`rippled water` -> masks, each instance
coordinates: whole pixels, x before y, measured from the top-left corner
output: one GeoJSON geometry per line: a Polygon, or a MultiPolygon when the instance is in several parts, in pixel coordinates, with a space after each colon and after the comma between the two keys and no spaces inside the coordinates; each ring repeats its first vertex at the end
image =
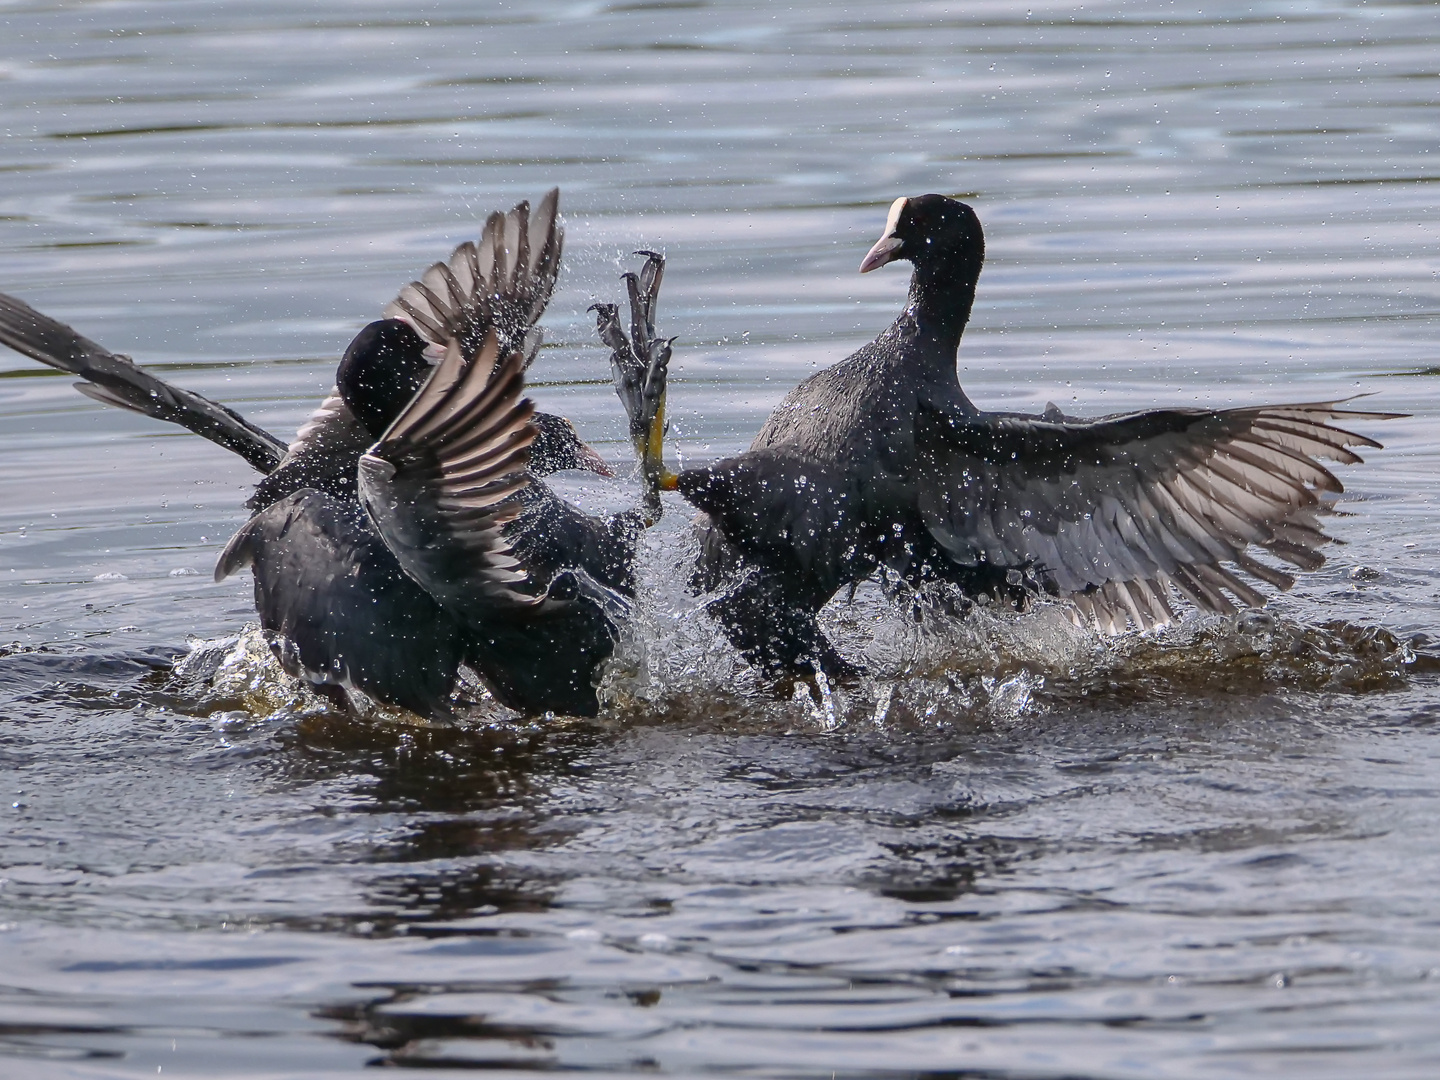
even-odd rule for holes
{"type": "MultiPolygon", "coordinates": [[[[454,731],[329,714],[257,660],[248,579],[209,582],[254,474],[196,437],[94,405],[20,356],[0,355],[0,628],[0,936],[0,1076],[324,1076],[381,1064],[516,1073],[564,1067],[618,1075],[1135,1077],[1260,1075],[1430,1077],[1440,1071],[1440,778],[1436,502],[1440,10],[1423,3],[828,5],[810,4],[6,4],[0,7],[0,287],[283,434],[314,406],[346,341],[418,270],[473,233],[486,212],[560,184],[568,217],[568,263],[550,314],[537,391],[618,462],[627,456],[586,305],[609,295],[630,249],[659,244],[671,257],[661,317],[679,338],[672,396],[681,451],[692,461],[742,446],[789,385],[871,337],[899,307],[905,271],[854,274],[893,197],[933,190],[966,195],[986,223],[989,259],[961,356],[965,387],[983,405],[1090,413],[1165,403],[1309,400],[1359,392],[1415,417],[1366,428],[1388,445],[1342,475],[1351,493],[1331,563],[1264,614],[1106,647],[1044,610],[1026,619],[897,612],[866,591],[828,615],[839,636],[879,677],[824,701],[777,698],[754,685],[679,587],[687,518],[678,503],[652,541],[646,623],[611,676],[600,721],[526,726],[491,717],[454,731]]],[[[634,495],[624,486],[576,494],[613,506],[634,495]]]]}

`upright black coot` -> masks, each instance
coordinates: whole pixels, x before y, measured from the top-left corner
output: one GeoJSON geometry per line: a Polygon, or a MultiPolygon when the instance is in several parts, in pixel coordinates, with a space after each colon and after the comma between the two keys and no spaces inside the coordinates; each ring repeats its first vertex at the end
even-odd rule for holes
{"type": "Polygon", "coordinates": [[[1227,613],[1265,600],[1236,570],[1285,590],[1293,576],[1248,554],[1252,545],[1301,570],[1322,565],[1321,492],[1339,493],[1343,486],[1317,459],[1359,463],[1348,447],[1381,444],[1328,424],[1331,419],[1373,420],[1388,414],[1339,410],[1333,402],[1218,410],[1172,409],[1080,420],[1051,409],[1039,416],[980,411],[961,390],[956,369],[957,347],[971,311],[985,248],[980,223],[969,205],[932,194],[894,201],[881,238],[860,264],[862,273],[901,259],[914,265],[907,305],[889,329],[849,358],[805,380],[776,408],[746,453],[662,479],[705,514],[697,584],[721,593],[711,606],[741,654],[774,673],[854,671],[823,636],[815,616],[837,590],[886,568],[899,581],[950,580],[969,593],[1020,601],[1036,591],[1067,598],[1101,629],[1147,628],[1170,621],[1172,587],[1204,611],[1227,613]]]}
{"type": "Polygon", "coordinates": [[[540,345],[537,321],[553,291],[563,239],[553,190],[531,216],[527,203],[491,217],[479,244],[467,244],[403,291],[382,320],[361,330],[338,367],[337,386],[288,447],[224,407],[166,383],[12,298],[0,296],[0,340],[37,359],[83,376],[90,396],[184,425],[241,454],[266,475],[249,504],[256,513],[228,544],[217,566],[217,579],[248,565],[255,573],[257,610],[286,669],[317,683],[346,687],[426,715],[446,715],[460,664],[469,664],[502,702],[527,713],[594,714],[596,669],[613,652],[616,624],[633,592],[634,537],[647,518],[639,512],[594,519],[557,497],[538,477],[561,467],[610,471],[563,418],[539,414],[521,396],[524,370],[540,345]]]}

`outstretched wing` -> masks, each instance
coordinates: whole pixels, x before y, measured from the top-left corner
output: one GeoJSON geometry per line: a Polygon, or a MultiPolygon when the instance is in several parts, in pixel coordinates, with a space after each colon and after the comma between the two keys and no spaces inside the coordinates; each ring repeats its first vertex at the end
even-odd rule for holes
{"type": "Polygon", "coordinates": [[[356,498],[356,462],[374,441],[373,436],[353,414],[336,388],[332,390],[299,429],[276,468],[260,482],[247,502],[249,509],[257,511],[307,487],[343,498],[356,498]]]}
{"type": "Polygon", "coordinates": [[[514,496],[531,482],[526,470],[532,433],[533,405],[523,397],[523,361],[516,351],[502,357],[495,332],[490,331],[471,360],[466,358],[455,340],[425,385],[374,447],[359,460],[359,497],[375,526],[407,573],[440,603],[464,619],[498,608],[539,604],[544,598],[525,588],[528,579],[501,530],[521,509],[514,496]]]}
{"type": "Polygon", "coordinates": [[[239,455],[262,473],[272,473],[287,451],[284,443],[230,409],[194,392],[170,385],[134,363],[127,357],[112,353],[67,326],[39,312],[17,298],[0,293],[0,342],[31,358],[85,379],[75,387],[94,399],[184,427],[239,455]]]}
{"type": "Polygon", "coordinates": [[[1283,590],[1293,585],[1293,576],[1247,554],[1252,545],[1295,567],[1311,571],[1324,563],[1319,517],[1329,512],[1319,493],[1340,493],[1344,487],[1320,460],[1359,463],[1350,446],[1380,447],[1378,442],[1329,424],[1329,420],[1379,420],[1393,414],[1341,410],[1330,402],[1215,411],[1170,409],[1078,422],[982,414],[971,418],[925,413],[919,425],[920,509],[928,530],[956,563],[1028,570],[1111,633],[1123,628],[1127,617],[1143,629],[1173,620],[1168,594],[1172,585],[1202,610],[1221,613],[1263,604],[1265,598],[1224,563],[1283,590]]]}
{"type": "Polygon", "coordinates": [[[541,346],[541,332],[537,324],[552,295],[560,265],[564,233],[558,217],[558,187],[547,193],[533,213],[526,201],[505,214],[492,212],[478,242],[467,242],[456,248],[448,261],[434,264],[419,280],[407,285],[385,310],[385,317],[407,320],[426,341],[443,347],[456,339],[465,355],[473,355],[491,328],[497,333],[501,357],[520,351],[527,369],[541,346]]]}

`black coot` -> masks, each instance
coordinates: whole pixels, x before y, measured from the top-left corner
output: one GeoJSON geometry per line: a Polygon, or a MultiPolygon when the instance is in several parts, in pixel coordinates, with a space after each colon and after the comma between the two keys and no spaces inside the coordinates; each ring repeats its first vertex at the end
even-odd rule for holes
{"type": "MultiPolygon", "coordinates": [[[[1039,416],[980,411],[962,392],[955,367],[958,345],[973,303],[985,251],[980,222],[970,206],[936,194],[895,201],[882,236],[862,261],[861,273],[901,259],[914,266],[906,307],[887,331],[845,360],[805,380],[776,408],[745,454],[662,478],[705,514],[697,585],[721,592],[711,606],[734,644],[749,660],[774,673],[851,672],[815,622],[818,610],[842,587],[880,572],[891,582],[953,581],[971,596],[989,595],[1017,603],[1038,592],[1067,598],[1084,617],[1111,633],[1130,623],[1145,629],[1172,620],[1172,589],[1205,611],[1227,613],[1265,600],[1238,572],[1286,590],[1292,575],[1249,554],[1252,546],[1306,571],[1322,565],[1321,493],[1339,493],[1343,487],[1318,459],[1359,463],[1349,447],[1381,444],[1331,425],[1331,419],[1378,420],[1388,414],[1339,410],[1333,402],[1218,410],[1170,409],[1084,420],[1062,416],[1054,407],[1039,416]]],[[[658,443],[646,448],[658,470],[658,443]]]]}
{"type": "Polygon", "coordinates": [[[181,424],[240,454],[266,474],[249,503],[255,514],[228,544],[217,566],[217,579],[248,565],[255,573],[257,610],[286,669],[315,683],[350,688],[426,715],[446,716],[460,664],[469,664],[503,703],[527,713],[593,714],[598,708],[594,684],[599,667],[610,654],[633,587],[634,542],[647,517],[639,511],[595,519],[556,496],[538,477],[549,471],[575,467],[610,472],[565,419],[536,413],[521,397],[524,370],[540,346],[538,320],[554,288],[563,239],[553,190],[531,216],[527,203],[490,218],[479,244],[467,244],[402,292],[381,321],[362,329],[340,364],[335,388],[288,447],[225,407],[169,385],[12,298],[0,296],[0,340],[37,359],[82,376],[90,396],[181,424]]]}

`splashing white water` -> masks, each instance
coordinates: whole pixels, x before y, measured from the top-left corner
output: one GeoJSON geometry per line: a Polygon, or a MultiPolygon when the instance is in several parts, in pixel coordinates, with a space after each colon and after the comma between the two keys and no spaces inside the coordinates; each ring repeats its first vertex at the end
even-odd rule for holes
{"type": "MultiPolygon", "coordinates": [[[[1252,611],[1228,620],[1194,617],[1162,632],[1103,638],[1073,625],[1061,605],[1041,604],[1025,615],[967,603],[940,588],[896,599],[871,582],[826,607],[820,622],[839,651],[866,669],[863,678],[834,683],[826,678],[771,681],[742,661],[705,609],[709,598],[692,594],[686,586],[697,548],[684,522],[647,534],[640,553],[641,587],[634,614],[597,686],[604,716],[625,721],[672,720],[739,729],[838,732],[881,729],[1010,726],[1040,718],[1058,701],[1114,695],[1271,691],[1289,688],[1358,691],[1386,688],[1404,677],[1417,658],[1413,648],[1382,629],[1339,624],[1315,626],[1252,611]]],[[[236,636],[195,643],[174,674],[205,696],[241,702],[249,712],[267,716],[304,716],[334,708],[332,702],[282,669],[258,626],[236,636]]],[[[459,715],[469,723],[515,722],[519,716],[497,704],[470,671],[463,670],[455,701],[459,715]]],[[[383,707],[351,691],[351,705],[363,716],[422,722],[408,713],[383,707]]]]}

